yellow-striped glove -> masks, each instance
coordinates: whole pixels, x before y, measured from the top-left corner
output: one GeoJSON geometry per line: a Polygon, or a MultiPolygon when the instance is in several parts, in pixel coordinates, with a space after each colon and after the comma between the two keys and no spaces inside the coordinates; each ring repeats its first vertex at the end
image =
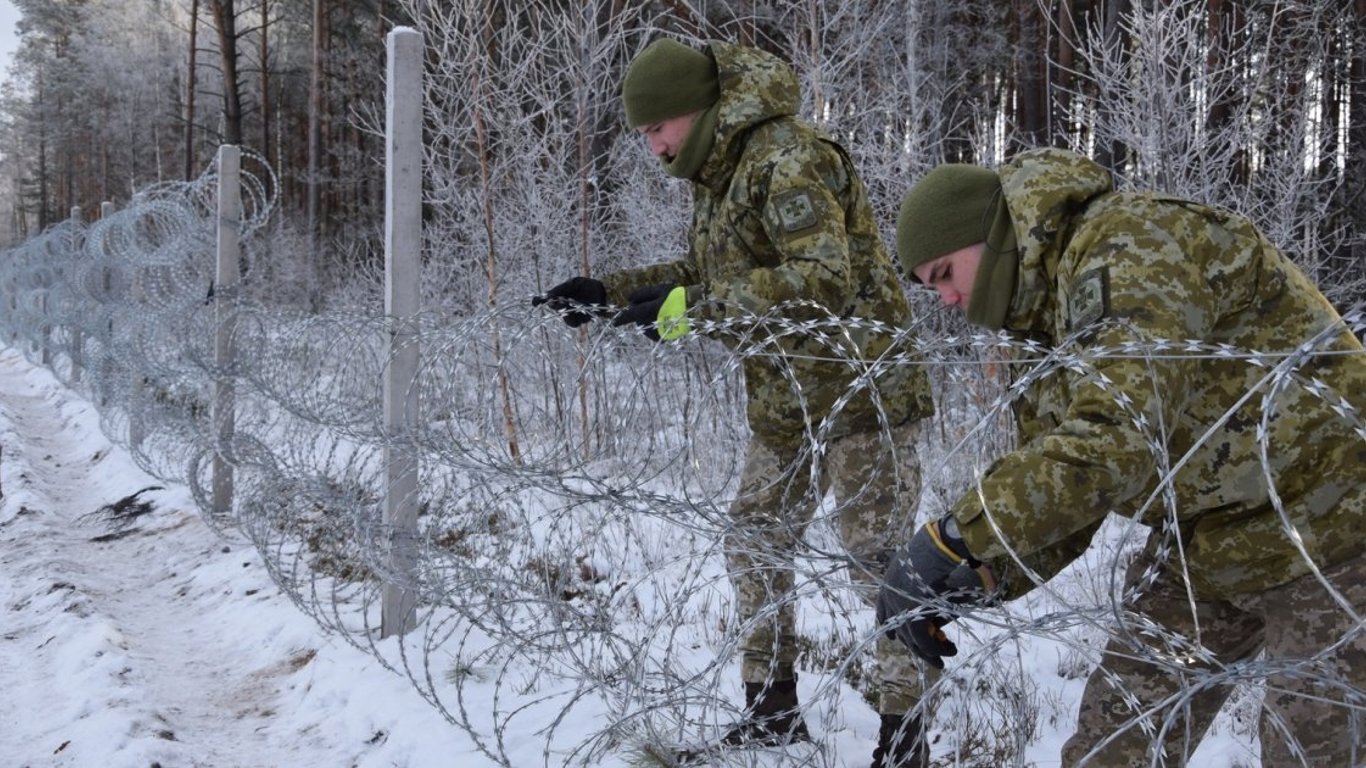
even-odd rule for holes
{"type": "Polygon", "coordinates": [[[670,341],[682,337],[691,331],[687,316],[686,288],[670,284],[661,284],[636,289],[627,297],[628,306],[613,319],[612,324],[618,326],[634,323],[642,327],[645,335],[655,341],[665,340],[670,341]]]}
{"type": "Polygon", "coordinates": [[[922,526],[908,543],[894,554],[887,568],[877,601],[877,618],[889,637],[899,640],[924,660],[937,668],[944,668],[943,658],[956,655],[956,647],[941,628],[962,614],[965,608],[982,604],[995,596],[998,588],[995,576],[987,565],[974,559],[957,533],[956,523],[950,515],[922,526]]]}

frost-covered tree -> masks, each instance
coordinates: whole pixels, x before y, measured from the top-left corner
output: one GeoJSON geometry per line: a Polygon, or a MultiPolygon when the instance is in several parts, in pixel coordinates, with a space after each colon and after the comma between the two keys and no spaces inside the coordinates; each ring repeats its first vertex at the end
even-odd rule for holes
{"type": "MultiPolygon", "coordinates": [[[[1025,147],[1050,143],[1089,153],[1129,183],[1234,207],[1253,216],[1290,250],[1304,255],[1340,301],[1357,296],[1366,171],[1366,8],[1360,0],[1310,0],[1292,4],[1239,0],[1136,3],[1131,0],[881,0],[861,4],[827,0],[729,0],[624,2],[368,0],[344,3],[309,0],[20,0],[22,49],[10,74],[14,94],[3,106],[9,127],[14,231],[30,232],[65,217],[67,207],[120,199],[148,181],[198,175],[225,140],[265,155],[279,179],[282,208],[301,229],[311,209],[323,260],[353,270],[358,259],[374,260],[382,201],[381,143],[384,37],[398,23],[423,31],[428,48],[431,223],[449,244],[496,239],[548,270],[605,268],[681,247],[679,229],[656,223],[677,218],[677,187],[654,179],[619,119],[618,81],[629,56],[656,34],[697,42],[718,38],[761,46],[792,62],[802,80],[805,113],[843,142],[862,169],[887,225],[902,190],[929,167],[943,161],[995,163],[1025,147]],[[487,199],[456,214],[445,205],[477,190],[487,199]],[[479,177],[481,151],[490,175],[479,177]],[[478,147],[476,114],[486,143],[478,147]]],[[[534,269],[498,277],[499,285],[535,283],[534,269]]]]}

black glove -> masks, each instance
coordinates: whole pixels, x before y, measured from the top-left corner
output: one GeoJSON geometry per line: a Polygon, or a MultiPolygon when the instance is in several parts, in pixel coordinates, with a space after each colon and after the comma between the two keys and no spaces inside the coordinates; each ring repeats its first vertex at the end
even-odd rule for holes
{"type": "Polygon", "coordinates": [[[956,655],[957,649],[941,628],[959,615],[955,607],[983,604],[994,596],[997,582],[989,567],[971,557],[962,539],[958,537],[951,516],[922,526],[907,544],[893,555],[886,571],[877,602],[877,620],[880,625],[897,618],[903,619],[886,630],[887,636],[900,641],[932,666],[942,669],[944,665],[942,658],[956,655]]]}
{"type": "Polygon", "coordinates": [[[561,313],[565,323],[571,327],[578,327],[594,319],[605,307],[607,295],[605,285],[596,279],[580,276],[574,277],[555,286],[532,299],[532,306],[546,304],[551,309],[561,313]],[[588,307],[586,311],[579,307],[588,307]]]}
{"type": "Polygon", "coordinates": [[[637,288],[627,298],[629,305],[612,319],[612,326],[620,326],[634,323],[642,327],[644,335],[656,342],[661,340],[658,329],[660,311],[672,290],[678,286],[668,283],[637,288]]]}

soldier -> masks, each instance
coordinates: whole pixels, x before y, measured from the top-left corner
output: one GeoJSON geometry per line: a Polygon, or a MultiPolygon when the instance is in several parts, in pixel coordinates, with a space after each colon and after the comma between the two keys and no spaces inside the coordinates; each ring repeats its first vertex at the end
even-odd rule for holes
{"type": "MultiPolygon", "coordinates": [[[[799,85],[790,67],[763,51],[714,41],[701,51],[664,38],[645,48],[629,66],[622,89],[627,120],[645,139],[667,173],[691,182],[694,201],[690,248],[684,258],[592,278],[574,277],[533,300],[563,311],[566,322],[576,326],[604,313],[606,304],[623,306],[613,325],[638,324],[650,338],[669,340],[690,332],[689,318],[731,322],[743,330],[713,335],[750,353],[744,359],[748,422],[752,435],[726,542],[728,572],[737,593],[746,717],[720,739],[724,746],[767,745],[810,739],[796,694],[793,557],[825,488],[810,488],[808,432],[827,435],[822,474],[839,500],[838,527],[854,573],[872,599],[899,530],[909,526],[920,487],[916,445],[920,420],[933,413],[927,377],[914,366],[895,367],[876,381],[876,399],[856,379],[861,367],[892,347],[892,328],[910,324],[910,306],[880,237],[865,188],[844,149],[797,116],[799,85]],[[860,323],[820,337],[764,325],[757,316],[815,318],[862,318],[886,324],[879,330],[860,323]],[[832,414],[838,399],[856,387],[857,396],[832,414]]],[[[913,654],[884,637],[878,643],[882,728],[873,765],[926,766],[917,705],[920,679],[913,654]]]]}
{"type": "Polygon", "coordinates": [[[1127,572],[1121,615],[1140,617],[1114,629],[1098,670],[1087,681],[1076,731],[1062,750],[1064,766],[1183,765],[1235,684],[1260,668],[1267,688],[1261,721],[1261,761],[1269,767],[1366,765],[1366,625],[1366,567],[1361,532],[1366,521],[1366,357],[1358,340],[1315,286],[1246,219],[1201,204],[1149,194],[1116,192],[1105,169],[1075,153],[1045,148],[1024,153],[995,172],[969,165],[940,165],[908,191],[898,217],[897,249],[904,268],[979,327],[1027,335],[1056,349],[1054,360],[1102,346],[1112,354],[1081,354],[1046,377],[1036,377],[1015,403],[1020,448],[1000,458],[946,516],[923,527],[892,559],[877,610],[903,642],[937,666],[957,650],[940,627],[964,609],[994,597],[1021,595],[1080,555],[1111,510],[1152,527],[1147,548],[1127,572]]]}

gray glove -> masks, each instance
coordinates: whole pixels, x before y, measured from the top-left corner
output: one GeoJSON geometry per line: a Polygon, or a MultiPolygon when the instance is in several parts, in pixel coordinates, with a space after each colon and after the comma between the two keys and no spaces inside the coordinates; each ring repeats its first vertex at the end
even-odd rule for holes
{"type": "Polygon", "coordinates": [[[943,669],[943,657],[955,656],[958,650],[941,629],[961,613],[958,607],[980,605],[994,598],[997,591],[996,579],[990,568],[972,557],[962,539],[958,537],[956,522],[950,515],[922,526],[910,541],[893,555],[887,567],[877,602],[877,619],[880,625],[900,619],[886,630],[887,636],[900,641],[932,666],[943,669]]]}

